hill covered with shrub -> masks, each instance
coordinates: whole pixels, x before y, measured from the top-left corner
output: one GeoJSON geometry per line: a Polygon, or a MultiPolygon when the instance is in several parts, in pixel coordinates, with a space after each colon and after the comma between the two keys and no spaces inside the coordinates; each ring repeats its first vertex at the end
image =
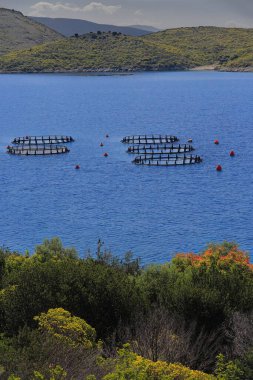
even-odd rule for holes
{"type": "Polygon", "coordinates": [[[13,10],[2,8],[0,8],[0,55],[6,53],[10,51],[23,49],[32,47],[32,46],[48,42],[57,40],[62,38],[62,35],[51,29],[46,26],[36,22],[25,16],[20,12],[13,10]]]}
{"type": "Polygon", "coordinates": [[[135,71],[180,70],[186,70],[204,66],[211,66],[219,70],[253,70],[253,29],[220,28],[214,27],[200,27],[198,28],[184,28],[172,29],[139,37],[126,36],[116,32],[110,33],[90,33],[82,36],[78,36],[36,46],[30,49],[17,52],[12,52],[0,58],[0,71],[5,72],[85,72],[110,71],[114,72],[135,71]]]}

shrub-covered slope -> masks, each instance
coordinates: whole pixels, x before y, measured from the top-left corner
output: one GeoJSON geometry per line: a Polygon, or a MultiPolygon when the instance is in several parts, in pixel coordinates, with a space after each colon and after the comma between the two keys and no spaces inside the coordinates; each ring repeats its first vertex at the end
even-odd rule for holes
{"type": "Polygon", "coordinates": [[[63,38],[60,34],[49,28],[30,19],[31,18],[26,17],[20,12],[8,9],[0,8],[0,54],[4,54],[10,51],[21,49],[29,48],[35,45],[41,44],[47,42],[63,38]]]}
{"type": "Polygon", "coordinates": [[[38,46],[32,49],[19,52],[13,52],[5,56],[0,59],[0,68],[9,71],[105,71],[103,70],[113,71],[157,69],[174,69],[187,67],[184,63],[184,57],[178,54],[174,54],[174,48],[166,50],[158,45],[148,42],[141,38],[125,36],[112,33],[104,33],[100,35],[90,33],[78,38],[71,38],[53,43],[38,46]]]}
{"type": "Polygon", "coordinates": [[[212,65],[218,69],[229,70],[250,70],[253,66],[253,29],[246,29],[206,27],[186,28],[172,29],[141,37],[132,37],[114,33],[92,33],[76,38],[71,38],[42,45],[20,52],[13,52],[0,58],[0,67],[1,71],[29,72],[102,71],[127,71],[150,70],[179,70],[208,65],[212,65]]]}

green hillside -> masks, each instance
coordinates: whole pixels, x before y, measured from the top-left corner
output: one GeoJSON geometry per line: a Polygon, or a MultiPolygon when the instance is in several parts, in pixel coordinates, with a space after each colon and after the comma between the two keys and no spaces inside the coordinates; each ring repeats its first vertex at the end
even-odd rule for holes
{"type": "Polygon", "coordinates": [[[212,64],[221,65],[225,67],[232,67],[245,68],[249,66],[253,67],[253,29],[231,28],[205,27],[200,27],[196,28],[186,28],[172,29],[157,33],[145,36],[145,40],[163,46],[165,50],[173,46],[175,46],[193,66],[211,65],[212,64]]]}
{"type": "Polygon", "coordinates": [[[8,72],[56,72],[115,71],[162,70],[185,70],[206,65],[214,65],[217,69],[228,70],[251,70],[253,66],[253,29],[246,29],[205,27],[187,28],[172,29],[140,37],[125,36],[117,33],[90,33],[80,37],[74,37],[45,44],[20,52],[12,52],[0,58],[0,70],[8,72]]]}
{"type": "Polygon", "coordinates": [[[63,38],[61,35],[53,30],[26,17],[20,12],[3,8],[0,8],[0,55],[15,50],[23,49],[32,47],[32,46],[59,39],[63,38]]]}

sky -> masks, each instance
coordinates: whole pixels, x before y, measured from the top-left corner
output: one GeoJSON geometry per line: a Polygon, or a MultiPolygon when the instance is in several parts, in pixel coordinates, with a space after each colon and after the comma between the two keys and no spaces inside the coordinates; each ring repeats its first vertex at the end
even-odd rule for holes
{"type": "Polygon", "coordinates": [[[209,25],[218,26],[253,27],[253,0],[94,0],[45,0],[41,1],[31,0],[0,0],[0,7],[2,7],[19,10],[26,15],[53,17],[60,17],[84,19],[95,22],[118,25],[149,25],[164,29],[168,28],[188,26],[202,26],[209,25]]]}

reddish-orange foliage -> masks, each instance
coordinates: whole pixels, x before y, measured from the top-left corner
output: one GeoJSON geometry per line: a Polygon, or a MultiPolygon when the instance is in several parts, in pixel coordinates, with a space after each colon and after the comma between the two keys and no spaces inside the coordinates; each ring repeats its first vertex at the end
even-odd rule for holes
{"type": "Polygon", "coordinates": [[[192,266],[197,267],[204,266],[209,267],[211,263],[215,263],[219,268],[231,267],[233,265],[239,266],[241,267],[248,268],[253,271],[253,264],[251,264],[249,260],[249,256],[244,252],[238,249],[237,246],[234,246],[228,251],[223,249],[225,248],[221,246],[219,247],[211,247],[206,250],[203,254],[199,255],[191,253],[185,254],[181,253],[176,255],[176,259],[177,263],[181,262],[183,264],[187,266],[192,266]]]}

